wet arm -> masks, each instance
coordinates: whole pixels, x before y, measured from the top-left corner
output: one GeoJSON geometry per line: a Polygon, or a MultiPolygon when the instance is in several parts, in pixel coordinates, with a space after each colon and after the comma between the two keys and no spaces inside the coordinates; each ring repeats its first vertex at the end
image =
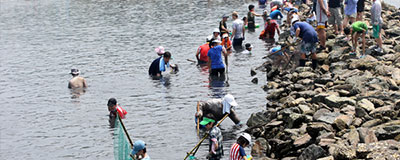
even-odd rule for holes
{"type": "Polygon", "coordinates": [[[240,119],[238,117],[236,113],[232,108],[229,115],[229,117],[235,124],[239,124],[240,123],[240,119]]]}

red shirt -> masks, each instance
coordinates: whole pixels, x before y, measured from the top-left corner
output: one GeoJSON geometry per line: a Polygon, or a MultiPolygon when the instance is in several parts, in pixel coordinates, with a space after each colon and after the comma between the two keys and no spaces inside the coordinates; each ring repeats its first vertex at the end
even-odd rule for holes
{"type": "Polygon", "coordinates": [[[265,29],[268,33],[273,32],[275,32],[275,29],[279,27],[279,26],[275,20],[270,20],[270,22],[269,26],[267,21],[265,25],[266,26],[265,29]]]}
{"type": "Polygon", "coordinates": [[[200,60],[206,62],[208,62],[208,57],[207,55],[210,48],[208,43],[201,45],[198,49],[200,52],[200,60]]]}

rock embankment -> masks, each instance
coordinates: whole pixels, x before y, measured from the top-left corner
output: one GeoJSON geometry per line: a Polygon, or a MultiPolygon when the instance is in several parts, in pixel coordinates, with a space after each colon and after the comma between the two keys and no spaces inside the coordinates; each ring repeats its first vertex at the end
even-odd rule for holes
{"type": "MultiPolygon", "coordinates": [[[[268,62],[258,69],[268,73],[268,82],[263,88],[268,94],[267,99],[266,110],[257,113],[253,113],[247,122],[248,127],[245,132],[251,133],[256,139],[252,149],[252,155],[260,159],[321,159],[325,160],[336,159],[400,159],[400,93],[399,89],[400,83],[400,11],[392,6],[384,5],[382,16],[384,20],[384,54],[376,52],[371,49],[367,49],[367,56],[361,59],[348,54],[351,49],[350,42],[339,38],[329,30],[327,34],[327,50],[318,54],[319,67],[315,70],[308,67],[298,67],[294,69],[277,72],[268,62]]],[[[366,1],[365,21],[369,22],[371,3],[366,1]]],[[[375,42],[372,36],[367,36],[367,46],[373,46],[375,42]]],[[[371,28],[369,34],[373,34],[371,28]]]]}

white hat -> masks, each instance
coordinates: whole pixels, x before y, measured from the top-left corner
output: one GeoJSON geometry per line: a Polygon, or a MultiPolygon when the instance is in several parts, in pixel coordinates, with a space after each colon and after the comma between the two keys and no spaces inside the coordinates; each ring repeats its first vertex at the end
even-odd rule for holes
{"type": "Polygon", "coordinates": [[[213,31],[213,33],[217,32],[218,33],[221,31],[217,28],[216,27],[213,31]]]}
{"type": "Polygon", "coordinates": [[[225,33],[222,35],[222,39],[223,38],[229,37],[228,34],[229,33],[225,33]]]}
{"type": "Polygon", "coordinates": [[[238,105],[236,101],[235,102],[235,98],[230,94],[228,94],[224,96],[223,101],[224,101],[228,103],[232,106],[236,107],[238,105]]]}
{"type": "Polygon", "coordinates": [[[206,42],[212,41],[210,40],[214,37],[211,35],[206,37],[206,42]]]}
{"type": "Polygon", "coordinates": [[[239,137],[243,137],[249,142],[249,146],[251,143],[251,137],[248,133],[244,133],[239,137]]]}
{"type": "Polygon", "coordinates": [[[293,17],[291,21],[292,26],[294,22],[299,21],[299,16],[297,15],[293,15],[293,17]]]}
{"type": "Polygon", "coordinates": [[[155,49],[156,53],[159,55],[163,55],[165,52],[164,47],[160,46],[156,48],[155,49]]]}

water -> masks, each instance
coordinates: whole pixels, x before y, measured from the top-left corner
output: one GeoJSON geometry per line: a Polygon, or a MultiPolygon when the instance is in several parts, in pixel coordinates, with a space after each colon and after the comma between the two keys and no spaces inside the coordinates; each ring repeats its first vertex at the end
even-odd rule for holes
{"type": "MultiPolygon", "coordinates": [[[[207,74],[185,59],[193,59],[197,48],[204,43],[205,39],[218,24],[223,14],[229,14],[234,10],[238,11],[241,17],[247,13],[248,3],[257,4],[251,1],[223,0],[204,1],[194,0],[148,0],[144,1],[134,0],[81,0],[77,1],[63,0],[39,0],[33,1],[9,0],[0,2],[0,70],[2,74],[0,81],[0,100],[4,103],[0,114],[0,159],[108,159],[113,159],[112,129],[109,128],[106,103],[109,98],[115,97],[121,106],[129,112],[124,122],[133,140],[141,139],[147,142],[149,155],[154,159],[182,159],[186,154],[198,141],[194,127],[194,116],[197,101],[219,97],[229,93],[234,95],[240,105],[237,109],[239,117],[245,122],[251,113],[264,109],[266,95],[260,88],[265,82],[265,75],[258,73],[259,85],[251,84],[250,69],[262,63],[266,48],[265,43],[257,39],[261,30],[257,28],[255,33],[246,33],[246,41],[252,43],[255,47],[252,55],[233,54],[229,56],[229,86],[222,82],[209,83],[207,74]],[[174,55],[173,63],[179,64],[181,71],[177,74],[166,75],[166,81],[153,81],[147,75],[147,70],[150,64],[157,56],[153,49],[161,44],[174,55]],[[71,68],[79,68],[89,84],[88,90],[78,97],[67,90],[67,82],[72,77],[68,74],[71,68]]],[[[238,135],[244,128],[234,129],[231,121],[227,119],[222,125],[226,158],[230,147],[238,135]]],[[[208,147],[205,142],[196,156],[205,157],[208,147]]],[[[261,23],[262,19],[256,18],[256,23],[261,23]]],[[[261,9],[256,8],[256,12],[261,13],[261,9]]]]}
{"type": "MultiPolygon", "coordinates": [[[[197,49],[218,25],[222,15],[231,13],[234,9],[242,16],[246,14],[248,4],[254,2],[231,0],[208,1],[188,0],[149,0],[145,1],[133,0],[129,1],[117,0],[81,0],[77,1],[63,0],[42,0],[33,1],[11,0],[0,2],[0,70],[2,74],[0,81],[0,100],[4,103],[0,114],[0,159],[109,159],[113,159],[112,131],[108,123],[107,99],[115,97],[120,105],[129,112],[124,122],[133,140],[141,139],[147,142],[149,155],[154,159],[183,159],[186,154],[198,141],[194,127],[194,116],[197,101],[223,96],[227,93],[233,94],[240,105],[237,109],[239,117],[245,124],[250,114],[264,108],[266,95],[260,88],[265,82],[265,75],[258,74],[259,85],[251,84],[250,69],[264,62],[261,58],[265,53],[265,43],[257,39],[261,30],[257,29],[255,33],[246,33],[246,41],[254,45],[253,55],[233,54],[229,56],[229,86],[224,87],[224,83],[210,83],[207,74],[185,59],[193,59],[197,49]],[[180,70],[178,74],[165,75],[167,81],[155,81],[148,78],[147,71],[150,64],[157,56],[153,49],[161,44],[173,54],[173,63],[179,64],[180,70]],[[86,92],[78,97],[67,90],[67,82],[72,76],[68,74],[71,68],[81,69],[81,75],[86,78],[89,86],[86,92]]],[[[222,125],[224,136],[225,156],[243,128],[234,130],[232,121],[227,119],[222,125]]],[[[205,157],[208,147],[205,142],[196,156],[205,157]]],[[[258,17],[257,22],[261,23],[262,19],[258,17]]]]}

